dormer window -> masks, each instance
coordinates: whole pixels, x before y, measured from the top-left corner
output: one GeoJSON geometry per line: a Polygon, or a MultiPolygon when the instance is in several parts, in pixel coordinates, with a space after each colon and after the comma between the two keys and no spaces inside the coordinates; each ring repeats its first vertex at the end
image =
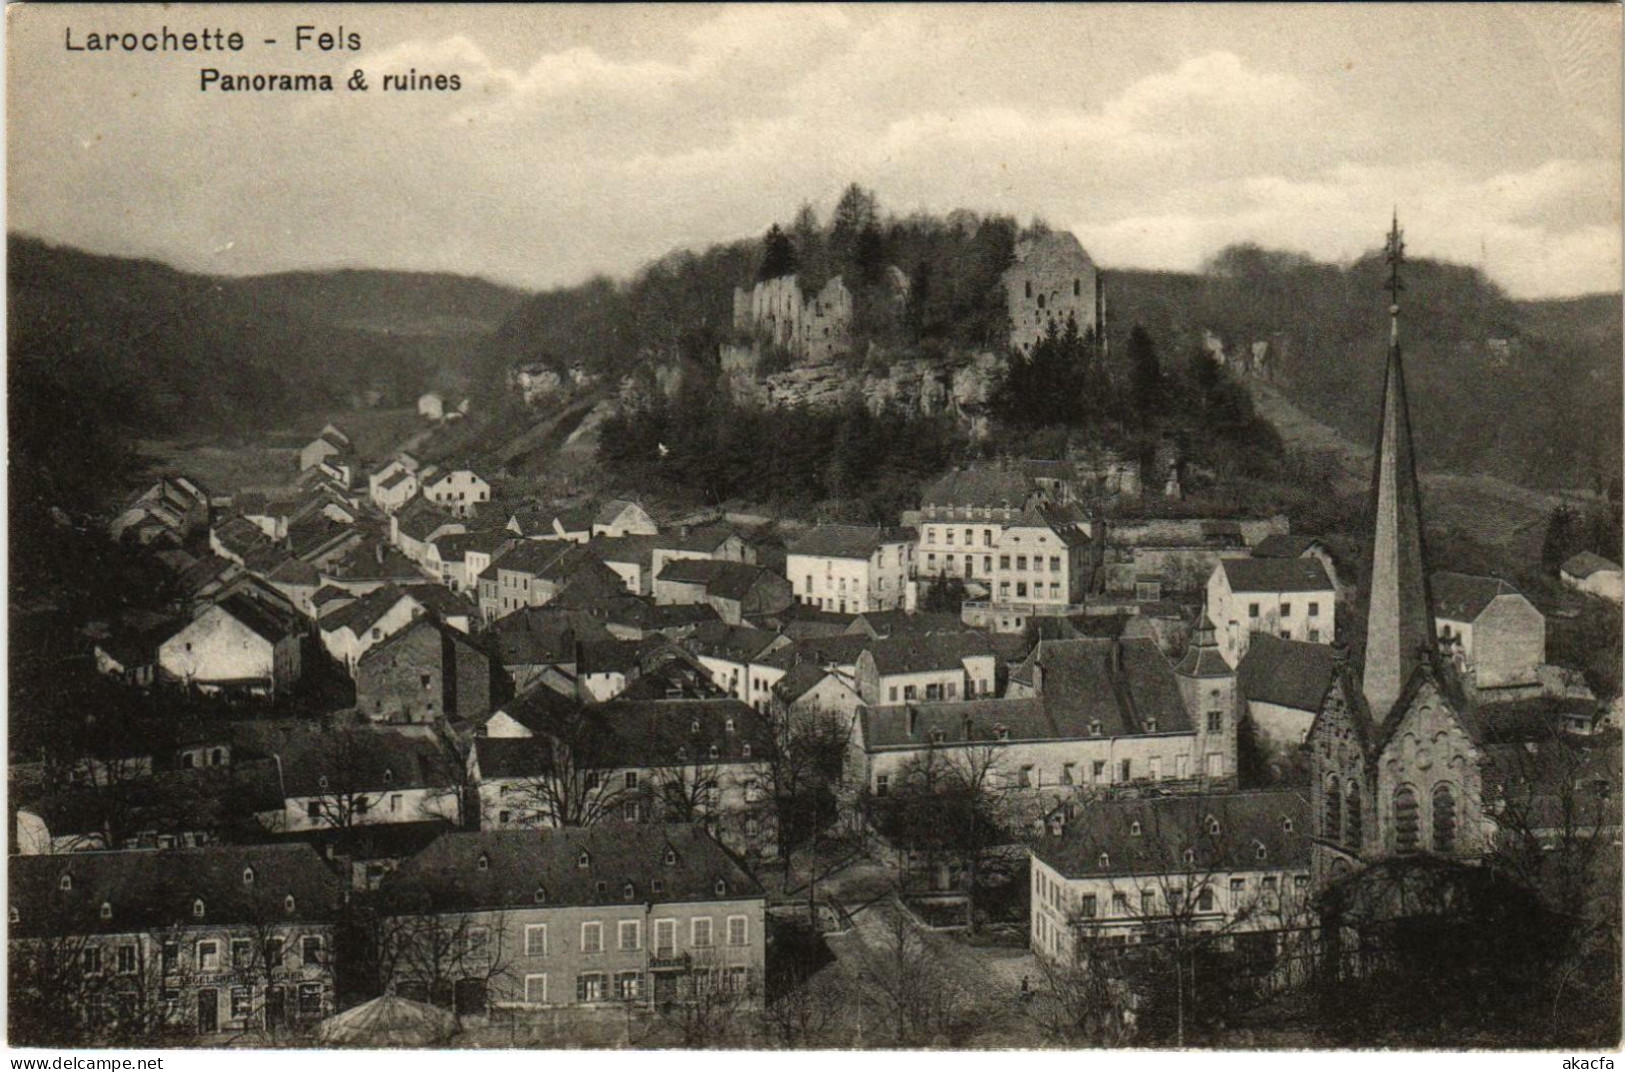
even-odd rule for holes
{"type": "Polygon", "coordinates": [[[709,756],[714,759],[719,757],[719,749],[717,745],[712,745],[709,750],[709,756]]]}
{"type": "Polygon", "coordinates": [[[1106,868],[1110,866],[1110,858],[1108,853],[1104,852],[1099,854],[1098,861],[1098,866],[1102,868],[1106,868]]]}
{"type": "Polygon", "coordinates": [[[715,894],[718,896],[725,896],[727,893],[727,885],[725,880],[718,879],[715,884],[715,894]]]}
{"type": "Polygon", "coordinates": [[[99,915],[102,920],[111,920],[113,916],[113,910],[110,902],[103,902],[100,907],[99,915]]]}
{"type": "Polygon", "coordinates": [[[59,889],[63,891],[70,891],[72,888],[72,879],[70,874],[63,874],[59,881],[59,889]]]}
{"type": "Polygon", "coordinates": [[[742,745],[742,756],[750,759],[752,751],[751,746],[748,742],[742,745]]]}
{"type": "Polygon", "coordinates": [[[533,901],[537,904],[544,904],[547,900],[547,894],[545,886],[537,886],[533,893],[533,901]]]}
{"type": "Polygon", "coordinates": [[[666,866],[674,866],[677,862],[677,855],[673,849],[668,848],[664,856],[664,862],[666,866]]]}
{"type": "Polygon", "coordinates": [[[1209,817],[1207,825],[1208,834],[1212,836],[1217,836],[1220,832],[1220,825],[1217,819],[1213,817],[1209,817]]]}
{"type": "Polygon", "coordinates": [[[285,898],[284,903],[285,912],[291,915],[296,911],[296,899],[292,894],[288,894],[285,898]]]}
{"type": "Polygon", "coordinates": [[[651,892],[656,895],[661,895],[664,891],[664,887],[663,880],[659,879],[654,879],[651,883],[651,892]]]}
{"type": "Polygon", "coordinates": [[[1294,828],[1294,821],[1289,817],[1283,817],[1282,823],[1284,832],[1288,833],[1292,833],[1294,828]]]}
{"type": "Polygon", "coordinates": [[[945,732],[941,729],[933,729],[930,733],[930,739],[932,744],[939,744],[945,742],[945,732]]]}
{"type": "Polygon", "coordinates": [[[1195,860],[1195,854],[1193,849],[1188,848],[1184,850],[1183,855],[1184,862],[1188,865],[1193,864],[1195,860]]]}
{"type": "Polygon", "coordinates": [[[318,777],[318,787],[324,790],[327,789],[329,784],[327,776],[325,774],[318,777]]]}
{"type": "Polygon", "coordinates": [[[584,850],[578,854],[577,865],[578,869],[586,869],[590,867],[591,861],[590,854],[584,850]]]}
{"type": "Polygon", "coordinates": [[[16,924],[20,922],[20,914],[18,908],[14,906],[9,909],[9,923],[16,924]]]}
{"type": "Polygon", "coordinates": [[[1154,717],[1146,718],[1145,727],[1147,733],[1153,733],[1157,732],[1157,721],[1154,717]]]}
{"type": "Polygon", "coordinates": [[[599,895],[603,895],[607,893],[607,881],[601,880],[596,883],[596,891],[599,895]]]}
{"type": "Polygon", "coordinates": [[[482,852],[477,861],[477,869],[480,871],[488,871],[490,867],[490,860],[488,854],[482,852]]]}
{"type": "Polygon", "coordinates": [[[697,735],[700,731],[700,724],[698,720],[693,720],[691,723],[690,732],[697,735]]]}
{"type": "Polygon", "coordinates": [[[729,717],[725,722],[725,732],[732,734],[731,733],[735,732],[735,720],[729,717]]]}
{"type": "Polygon", "coordinates": [[[677,750],[677,759],[686,761],[688,757],[688,751],[686,747],[680,746],[677,750]]]}
{"type": "Polygon", "coordinates": [[[629,901],[635,900],[636,895],[636,890],[634,882],[628,881],[623,885],[623,899],[629,901]]]}
{"type": "Polygon", "coordinates": [[[1097,720],[1090,723],[1090,734],[1093,736],[1100,736],[1102,732],[1102,723],[1097,720]]]}
{"type": "Polygon", "coordinates": [[[1003,741],[1009,740],[1009,728],[1001,724],[995,727],[995,735],[998,740],[1003,741]]]}
{"type": "Polygon", "coordinates": [[[1131,824],[1130,831],[1131,836],[1136,837],[1141,836],[1142,832],[1141,824],[1137,821],[1136,821],[1131,824]]]}
{"type": "Polygon", "coordinates": [[[385,785],[392,785],[394,778],[393,770],[387,767],[383,774],[383,781],[385,785]]]}
{"type": "Polygon", "coordinates": [[[194,900],[192,910],[194,918],[204,918],[206,910],[204,901],[200,898],[194,900]]]}
{"type": "Polygon", "coordinates": [[[1263,861],[1267,859],[1267,848],[1260,842],[1256,847],[1256,860],[1263,861]]]}

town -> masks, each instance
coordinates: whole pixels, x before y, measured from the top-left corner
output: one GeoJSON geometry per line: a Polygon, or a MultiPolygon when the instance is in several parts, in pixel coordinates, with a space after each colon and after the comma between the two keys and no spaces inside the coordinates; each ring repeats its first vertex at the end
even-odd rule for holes
{"type": "MultiPolygon", "coordinates": [[[[178,468],[151,473],[96,524],[131,598],[105,619],[80,621],[46,681],[70,714],[36,726],[12,699],[9,1005],[13,1043],[58,1045],[967,1046],[1445,1044],[1618,1039],[1621,701],[1585,669],[1618,650],[1555,654],[1536,598],[1429,547],[1415,439],[1428,433],[1407,393],[1407,258],[1397,217],[1362,308],[1388,340],[1359,541],[1246,505],[1239,476],[1196,458],[1182,435],[1111,441],[1012,439],[924,474],[865,518],[670,504],[694,422],[692,365],[650,365],[605,395],[600,448],[619,485],[523,495],[472,394],[423,392],[408,435],[371,444],[341,416],[309,430],[280,486],[223,486],[178,468]]],[[[771,430],[860,382],[882,425],[900,412],[944,414],[984,445],[1038,406],[1082,405],[1071,364],[1126,362],[1145,407],[1166,379],[1143,329],[1115,352],[1111,280],[1072,234],[1035,226],[1017,237],[992,289],[1004,345],[945,374],[841,366],[877,317],[910,318],[927,275],[865,262],[860,230],[849,274],[810,273],[806,251],[776,226],[713,354],[716,381],[771,430]]],[[[1622,573],[1569,515],[1549,585],[1590,616],[1617,617],[1622,573]]],[[[1276,356],[1267,340],[1193,358],[1205,400],[1269,392],[1276,356]]],[[[568,407],[599,373],[517,364],[509,387],[527,403],[568,407]]]]}

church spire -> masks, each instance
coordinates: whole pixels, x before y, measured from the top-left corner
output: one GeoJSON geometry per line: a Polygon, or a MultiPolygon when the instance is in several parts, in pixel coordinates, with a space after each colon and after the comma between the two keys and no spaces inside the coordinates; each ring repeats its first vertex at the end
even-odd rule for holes
{"type": "Polygon", "coordinates": [[[1372,484],[1374,524],[1366,592],[1367,608],[1362,688],[1373,721],[1384,723],[1413,671],[1433,644],[1433,626],[1423,549],[1423,527],[1399,337],[1400,295],[1405,288],[1400,274],[1404,259],[1404,244],[1396,213],[1384,255],[1389,267],[1391,334],[1372,484]]]}

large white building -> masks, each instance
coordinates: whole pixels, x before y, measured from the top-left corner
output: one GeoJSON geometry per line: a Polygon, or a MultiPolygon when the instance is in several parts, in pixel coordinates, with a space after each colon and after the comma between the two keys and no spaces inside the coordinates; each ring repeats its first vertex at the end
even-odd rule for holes
{"type": "Polygon", "coordinates": [[[916,535],[913,529],[824,523],[788,545],[786,569],[797,602],[840,613],[858,613],[905,608],[910,573],[914,564],[916,535]]]}
{"type": "Polygon", "coordinates": [[[1294,558],[1225,558],[1215,566],[1207,584],[1208,614],[1218,630],[1218,644],[1230,666],[1238,666],[1254,633],[1266,633],[1286,639],[1331,645],[1335,637],[1335,588],[1322,563],[1314,557],[1294,558]]]}

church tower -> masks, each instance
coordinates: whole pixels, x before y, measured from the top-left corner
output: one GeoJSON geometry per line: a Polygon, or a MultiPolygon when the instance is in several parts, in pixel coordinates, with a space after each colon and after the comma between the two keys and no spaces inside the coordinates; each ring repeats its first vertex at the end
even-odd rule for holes
{"type": "Polygon", "coordinates": [[[1367,607],[1361,688],[1374,724],[1382,727],[1414,671],[1434,645],[1433,622],[1423,546],[1423,529],[1399,333],[1400,293],[1404,246],[1396,212],[1386,251],[1389,274],[1391,333],[1372,483],[1374,523],[1365,596],[1367,607]]]}
{"type": "Polygon", "coordinates": [[[1184,705],[1196,730],[1195,755],[1191,772],[1209,779],[1233,778],[1237,773],[1237,724],[1241,714],[1237,696],[1237,676],[1218,649],[1213,624],[1204,609],[1199,626],[1184,656],[1174,669],[1184,705]]]}

